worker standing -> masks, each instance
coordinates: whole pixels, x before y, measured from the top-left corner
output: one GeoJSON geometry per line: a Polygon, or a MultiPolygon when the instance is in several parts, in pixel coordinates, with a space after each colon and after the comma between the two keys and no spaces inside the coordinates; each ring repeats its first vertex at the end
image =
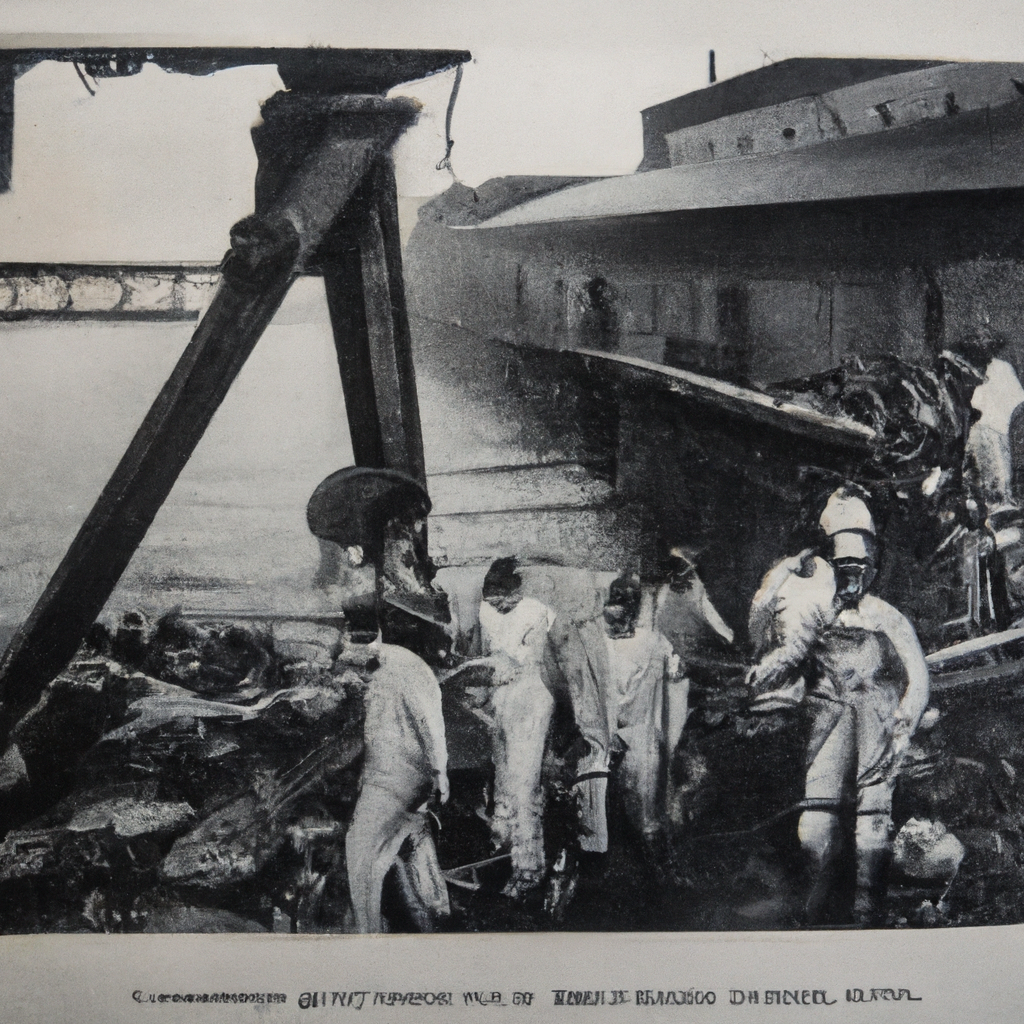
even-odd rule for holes
{"type": "Polygon", "coordinates": [[[1011,423],[1024,401],[1024,390],[1012,364],[1000,357],[1006,344],[1006,339],[984,327],[960,344],[961,353],[983,378],[971,394],[971,409],[974,415],[967,438],[965,454],[965,479],[976,503],[982,510],[988,536],[983,545],[993,547],[1001,596],[1005,599],[994,618],[1007,626],[1024,618],[1024,511],[1018,497],[1020,481],[1016,480],[1011,441],[1011,423]]]}
{"type": "Polygon", "coordinates": [[[418,656],[402,647],[378,643],[370,645],[369,660],[361,674],[368,679],[365,695],[365,754],[359,795],[345,842],[349,886],[357,932],[376,933],[385,930],[380,901],[385,877],[394,865],[399,868],[400,889],[413,919],[424,930],[432,930],[437,921],[450,913],[447,891],[429,827],[428,803],[435,794],[442,804],[448,800],[447,755],[439,685],[433,672],[418,656]]]}
{"type": "Polygon", "coordinates": [[[821,921],[835,881],[843,839],[839,811],[848,800],[855,804],[856,887],[854,897],[854,920],[865,925],[878,922],[891,850],[893,788],[898,770],[929,699],[928,669],[913,626],[897,609],[867,591],[876,573],[878,549],[874,522],[862,491],[844,486],[831,495],[820,518],[827,560],[809,550],[776,566],[766,577],[751,609],[750,634],[764,653],[747,678],[755,692],[754,706],[775,707],[785,703],[802,703],[809,716],[804,802],[797,830],[810,875],[805,910],[807,924],[821,921]]]}
{"type": "Polygon", "coordinates": [[[668,640],[659,631],[637,625],[642,598],[639,577],[626,574],[613,581],[601,616],[582,623],[568,623],[559,630],[557,642],[558,661],[570,691],[576,722],[586,742],[586,750],[578,763],[575,787],[582,829],[580,843],[583,852],[601,854],[608,851],[607,791],[614,758],[622,757],[618,769],[628,819],[640,836],[654,868],[663,867],[667,855],[659,797],[662,788],[667,749],[674,748],[682,728],[682,715],[668,728],[666,720],[671,701],[668,693],[674,685],[686,685],[678,675],[678,661],[668,640]]]}
{"type": "Polygon", "coordinates": [[[491,824],[493,841],[498,849],[510,849],[513,873],[503,893],[516,898],[541,885],[545,871],[543,822],[544,802],[541,774],[545,746],[555,704],[543,674],[544,655],[555,613],[540,601],[523,595],[523,581],[514,556],[495,560],[484,579],[479,617],[482,654],[495,659],[495,683],[489,696],[492,721],[492,757],[494,765],[494,806],[491,824]]]}
{"type": "Polygon", "coordinates": [[[717,653],[724,648],[731,648],[734,640],[733,632],[713,604],[690,556],[682,548],[674,547],[669,552],[667,580],[657,591],[654,601],[653,620],[655,628],[667,638],[680,662],[678,676],[674,685],[668,687],[666,697],[666,751],[668,762],[666,777],[666,806],[670,819],[681,822],[685,812],[672,778],[672,757],[683,731],[689,712],[690,670],[693,660],[707,653],[717,653]]]}

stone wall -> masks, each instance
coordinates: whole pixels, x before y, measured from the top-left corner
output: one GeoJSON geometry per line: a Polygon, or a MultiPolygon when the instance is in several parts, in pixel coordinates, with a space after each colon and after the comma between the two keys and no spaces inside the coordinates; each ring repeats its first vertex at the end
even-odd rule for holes
{"type": "Polygon", "coordinates": [[[0,321],[48,318],[65,320],[84,319],[118,320],[122,319],[191,320],[208,304],[219,280],[218,267],[210,265],[134,267],[71,265],[34,265],[0,264],[0,321]]]}

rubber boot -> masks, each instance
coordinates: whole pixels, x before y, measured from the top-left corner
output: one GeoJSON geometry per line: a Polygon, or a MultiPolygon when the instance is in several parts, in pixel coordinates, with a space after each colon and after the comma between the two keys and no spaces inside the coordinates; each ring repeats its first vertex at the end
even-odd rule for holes
{"type": "Polygon", "coordinates": [[[807,891],[803,912],[804,923],[811,926],[823,923],[829,895],[834,884],[841,846],[841,831],[837,813],[830,811],[815,810],[803,812],[798,823],[798,836],[804,854],[807,891]]]}
{"type": "Polygon", "coordinates": [[[862,814],[857,817],[856,834],[856,884],[854,910],[854,923],[866,928],[878,927],[884,923],[884,904],[887,888],[888,869],[891,858],[891,817],[887,814],[862,814]]]}

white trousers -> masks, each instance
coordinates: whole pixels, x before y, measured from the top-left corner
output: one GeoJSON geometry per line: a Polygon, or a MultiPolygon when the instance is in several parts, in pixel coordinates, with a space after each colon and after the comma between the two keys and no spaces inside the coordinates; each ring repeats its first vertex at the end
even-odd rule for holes
{"type": "Polygon", "coordinates": [[[546,740],[554,708],[554,699],[538,673],[527,672],[494,690],[491,698],[494,720],[492,755],[495,771],[492,834],[497,845],[510,847],[513,871],[542,872],[545,866],[543,831],[544,800],[541,784],[541,772],[546,740]]]}
{"type": "Polygon", "coordinates": [[[425,811],[408,809],[417,799],[418,793],[399,793],[374,784],[363,785],[345,841],[348,880],[357,931],[361,933],[379,933],[384,930],[381,909],[381,896],[385,877],[396,862],[399,869],[399,887],[415,922],[423,930],[430,930],[434,916],[447,916],[450,912],[447,890],[440,868],[425,811]],[[399,853],[408,838],[411,843],[411,852],[400,860],[399,853]]]}

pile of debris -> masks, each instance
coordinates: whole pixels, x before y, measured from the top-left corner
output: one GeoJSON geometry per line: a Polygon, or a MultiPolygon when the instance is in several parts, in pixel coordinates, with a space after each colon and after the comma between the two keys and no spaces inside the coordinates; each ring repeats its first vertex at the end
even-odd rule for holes
{"type": "MultiPolygon", "coordinates": [[[[944,690],[939,685],[902,769],[895,792],[893,820],[896,828],[885,924],[890,927],[995,925],[1024,923],[1024,690],[1019,677],[944,690]]],[[[683,797],[687,873],[693,885],[693,927],[723,929],[794,927],[799,922],[802,862],[795,829],[803,795],[803,755],[807,724],[797,710],[750,716],[736,710],[737,698],[724,687],[710,685],[692,690],[696,706],[675,761],[675,772],[683,797]]],[[[845,864],[853,889],[853,859],[845,864]]]]}
{"type": "Polygon", "coordinates": [[[173,614],[153,622],[133,611],[110,629],[98,624],[70,667],[49,685],[36,706],[19,721],[0,763],[0,808],[11,828],[0,847],[0,931],[205,931],[341,929],[347,904],[340,840],[356,794],[362,742],[362,678],[338,659],[339,631],[311,624],[274,636],[242,625],[203,626],[173,614]]]}
{"type": "Polygon", "coordinates": [[[905,823],[895,842],[894,869],[901,888],[892,890],[894,923],[973,925],[1012,924],[1024,922],[1024,695],[1019,684],[1010,683],[972,687],[939,695],[937,725],[918,734],[896,795],[896,821],[905,823]]]}
{"type": "MultiPolygon", "coordinates": [[[[365,685],[374,663],[360,664],[342,646],[341,629],[318,620],[268,621],[265,628],[203,621],[173,613],[154,621],[134,610],[108,625],[97,625],[75,659],[12,730],[11,744],[0,758],[0,814],[8,829],[0,846],[0,932],[151,931],[352,931],[343,840],[356,802],[362,759],[365,685]]],[[[508,856],[494,856],[487,817],[491,755],[486,727],[469,709],[458,686],[444,691],[452,780],[452,799],[440,812],[438,846],[450,877],[454,928],[462,930],[531,930],[559,923],[575,882],[564,855],[550,885],[520,905],[499,895],[510,869],[508,856]]],[[[576,830],[565,757],[551,752],[545,769],[547,834],[556,856],[571,845],[576,830]]],[[[392,928],[407,926],[387,885],[383,899],[393,905],[392,928]]]]}
{"type": "Polygon", "coordinates": [[[771,385],[768,390],[777,398],[799,403],[832,416],[848,418],[874,429],[877,439],[874,458],[887,473],[906,477],[918,469],[927,474],[933,467],[958,468],[962,465],[967,432],[971,423],[970,392],[980,378],[973,374],[967,383],[963,377],[971,372],[962,359],[945,352],[936,371],[890,356],[866,363],[852,356],[839,366],[819,374],[771,385]]]}
{"type": "MultiPolygon", "coordinates": [[[[342,931],[350,929],[343,838],[356,800],[362,749],[364,672],[340,655],[340,632],[322,623],[274,623],[273,631],[241,625],[202,625],[175,614],[153,621],[134,611],[109,628],[97,626],[77,658],[18,723],[0,760],[0,812],[10,828],[0,845],[0,932],[137,931],[342,931]]],[[[667,886],[663,874],[639,871],[636,851],[619,842],[598,876],[574,854],[570,721],[562,722],[545,763],[545,829],[552,872],[547,885],[522,902],[499,896],[509,865],[491,848],[487,818],[488,751],[485,734],[453,690],[444,690],[453,796],[441,813],[437,848],[448,878],[454,929],[494,931],[560,928],[787,928],[799,922],[800,854],[795,828],[802,792],[803,720],[796,711],[751,715],[741,710],[740,688],[710,674],[692,689],[694,709],[673,765],[671,817],[679,878],[667,886]]],[[[886,923],[893,927],[1021,923],[1024,914],[1024,694],[1012,679],[938,691],[902,773],[893,817],[898,827],[886,923]]]]}

